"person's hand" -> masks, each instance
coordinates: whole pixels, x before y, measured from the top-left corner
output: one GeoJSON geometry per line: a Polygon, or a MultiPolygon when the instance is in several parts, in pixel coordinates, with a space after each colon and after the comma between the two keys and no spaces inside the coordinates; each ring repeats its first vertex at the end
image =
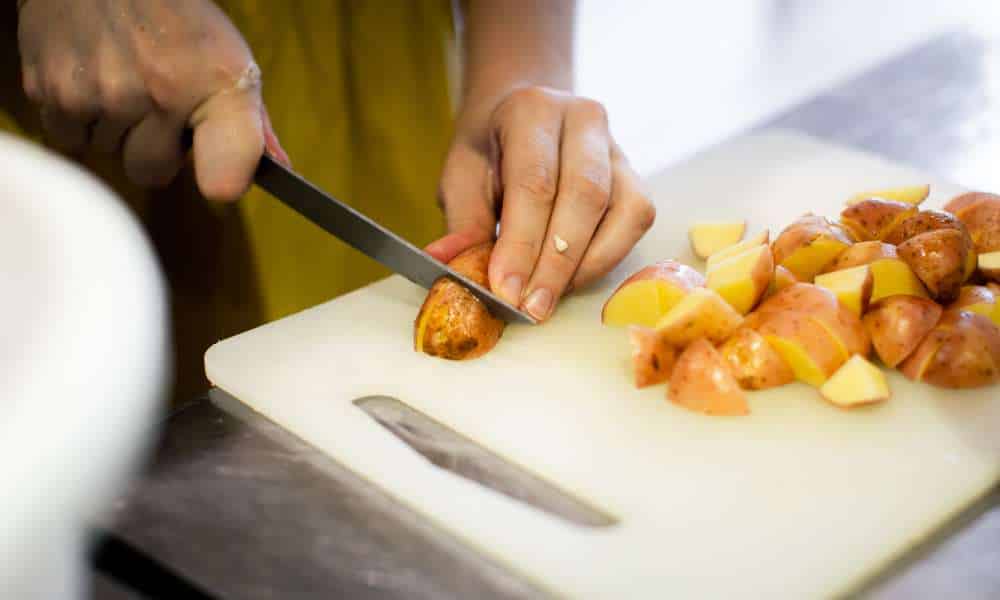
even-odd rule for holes
{"type": "Polygon", "coordinates": [[[493,107],[465,107],[458,120],[456,135],[442,174],[440,196],[450,234],[428,246],[426,251],[445,263],[467,247],[494,237],[499,213],[499,234],[489,267],[489,286],[504,299],[541,320],[548,318],[560,297],[605,275],[624,258],[654,222],[655,208],[640,189],[638,178],[610,135],[604,107],[599,103],[546,88],[517,89],[493,107]]]}
{"type": "Polygon", "coordinates": [[[248,188],[265,145],[278,160],[288,161],[272,130],[261,97],[261,74],[244,39],[221,11],[211,0],[28,0],[20,3],[18,30],[25,93],[41,107],[42,122],[49,142],[67,152],[78,153],[90,150],[110,154],[121,153],[127,175],[137,184],[150,187],[166,186],[176,175],[185,161],[184,132],[193,129],[193,154],[197,182],[204,196],[217,200],[235,200],[248,188]]]}

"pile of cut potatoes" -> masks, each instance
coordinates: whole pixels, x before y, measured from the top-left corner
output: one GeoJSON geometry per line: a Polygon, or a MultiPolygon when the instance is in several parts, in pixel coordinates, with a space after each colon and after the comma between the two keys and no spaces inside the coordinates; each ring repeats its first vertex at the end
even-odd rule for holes
{"type": "Polygon", "coordinates": [[[667,396],[674,404],[709,415],[749,415],[747,391],[767,389],[799,381],[818,389],[820,396],[838,407],[851,408],[887,401],[891,393],[882,368],[898,369],[909,379],[940,387],[965,388],[992,385],[1000,381],[1000,196],[979,192],[966,193],[949,200],[942,211],[921,209],[931,190],[926,184],[860,193],[848,199],[837,220],[805,213],[772,239],[768,230],[746,235],[746,221],[695,223],[688,229],[692,251],[705,262],[703,271],[670,259],[643,268],[622,282],[603,306],[602,323],[626,328],[633,350],[632,362],[636,387],[668,383],[667,396]]]}

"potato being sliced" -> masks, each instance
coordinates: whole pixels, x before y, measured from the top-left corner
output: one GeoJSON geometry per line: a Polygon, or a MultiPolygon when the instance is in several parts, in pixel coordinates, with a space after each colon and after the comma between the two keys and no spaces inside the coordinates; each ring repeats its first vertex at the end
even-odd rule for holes
{"type": "Polygon", "coordinates": [[[921,343],[926,336],[937,325],[943,310],[937,303],[925,298],[902,295],[887,297],[872,305],[870,311],[864,316],[863,321],[878,357],[887,367],[894,368],[905,360],[921,343]]]}
{"type": "Polygon", "coordinates": [[[895,246],[877,240],[873,241],[857,242],[841,254],[822,271],[826,273],[868,264],[883,258],[898,258],[895,246]]]}
{"type": "Polygon", "coordinates": [[[699,258],[706,259],[713,254],[742,240],[746,227],[746,221],[738,221],[734,222],[702,222],[692,225],[689,230],[689,237],[692,250],[699,258]]]}
{"type": "Polygon", "coordinates": [[[656,328],[667,342],[677,347],[683,347],[697,339],[703,337],[714,343],[721,343],[726,339],[741,325],[743,318],[732,306],[715,291],[705,288],[695,288],[658,321],[656,328]]]}
{"type": "Polygon", "coordinates": [[[612,294],[606,302],[602,311],[602,324],[613,326],[639,325],[646,327],[653,327],[659,319],[693,289],[704,286],[705,280],[702,275],[690,267],[673,260],[666,260],[641,269],[625,280],[612,294]]]}
{"type": "Polygon", "coordinates": [[[884,240],[896,226],[917,213],[918,208],[905,202],[868,198],[844,209],[841,214],[840,223],[847,228],[857,241],[884,240]]]}
{"type": "Polygon", "coordinates": [[[758,234],[741,242],[732,245],[715,252],[706,259],[706,270],[709,270],[716,264],[758,246],[768,244],[769,240],[769,230],[764,230],[758,234]]]}
{"type": "Polygon", "coordinates": [[[860,317],[867,308],[870,299],[873,286],[873,277],[870,268],[867,264],[838,271],[819,275],[815,278],[815,285],[828,289],[835,294],[842,305],[860,317]]]}
{"type": "Polygon", "coordinates": [[[870,263],[873,279],[873,288],[870,302],[873,303],[884,298],[897,295],[909,295],[927,298],[929,295],[923,284],[906,262],[900,259],[887,258],[876,260],[870,263]]]}
{"type": "Polygon", "coordinates": [[[820,388],[821,395],[830,402],[842,408],[849,408],[881,402],[889,399],[890,393],[887,381],[883,373],[878,367],[859,355],[855,355],[840,367],[820,388]]]}
{"type": "Polygon", "coordinates": [[[669,384],[668,399],[673,403],[693,411],[711,415],[726,416],[740,416],[749,414],[749,408],[745,394],[731,374],[721,356],[711,343],[702,337],[690,344],[681,354],[674,368],[669,384]]]}
{"type": "Polygon", "coordinates": [[[788,312],[768,315],[758,327],[758,331],[791,369],[796,379],[817,387],[823,384],[847,359],[842,352],[840,345],[822,324],[807,314],[788,312]]]}
{"type": "Polygon", "coordinates": [[[781,357],[756,330],[743,327],[730,337],[718,350],[740,386],[745,389],[758,390],[781,386],[794,381],[794,373],[781,357]]]}
{"type": "Polygon", "coordinates": [[[1000,282],[1000,250],[978,255],[978,267],[985,277],[995,282],[1000,282]]]}
{"type": "Polygon", "coordinates": [[[772,246],[775,263],[785,267],[799,280],[809,282],[851,245],[852,241],[843,230],[835,226],[826,219],[812,215],[805,215],[783,230],[772,246]]]}
{"type": "Polygon", "coordinates": [[[628,330],[630,342],[632,346],[633,370],[636,388],[641,388],[661,383],[668,381],[677,358],[677,349],[666,341],[657,331],[639,326],[630,326],[628,330]]]}
{"type": "Polygon", "coordinates": [[[717,292],[739,313],[745,315],[753,308],[766,290],[771,280],[774,269],[773,259],[770,248],[765,245],[760,245],[715,264],[707,273],[706,287],[717,292]]]}
{"type": "Polygon", "coordinates": [[[920,205],[928,196],[930,192],[930,187],[927,183],[923,185],[890,188],[859,193],[851,197],[847,202],[848,205],[852,205],[867,199],[874,198],[904,202],[916,206],[920,205]]]}

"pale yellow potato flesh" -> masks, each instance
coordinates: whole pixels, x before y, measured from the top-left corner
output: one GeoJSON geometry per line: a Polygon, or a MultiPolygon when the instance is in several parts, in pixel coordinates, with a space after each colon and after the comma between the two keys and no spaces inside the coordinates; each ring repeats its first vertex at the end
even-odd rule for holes
{"type": "Polygon", "coordinates": [[[713,254],[742,240],[746,227],[746,221],[735,221],[731,222],[699,222],[691,226],[689,230],[689,238],[692,250],[700,259],[706,259],[713,254]]]}
{"type": "Polygon", "coordinates": [[[714,265],[707,273],[706,287],[717,292],[739,313],[745,315],[754,307],[767,289],[772,277],[774,269],[773,259],[769,246],[759,245],[714,265]]]}
{"type": "Polygon", "coordinates": [[[815,278],[815,285],[828,289],[836,295],[841,304],[856,315],[860,317],[867,308],[872,292],[874,279],[869,265],[862,265],[838,271],[819,275],[815,278]]]}
{"type": "Polygon", "coordinates": [[[898,201],[917,206],[926,200],[930,192],[930,184],[925,184],[916,186],[905,186],[893,188],[888,188],[858,193],[848,199],[847,204],[852,205],[870,198],[878,198],[898,201]]]}
{"type": "Polygon", "coordinates": [[[886,258],[873,261],[869,264],[873,277],[873,288],[870,302],[873,303],[884,298],[897,295],[909,295],[927,298],[929,294],[921,281],[907,264],[900,259],[886,258]]]}
{"type": "Polygon", "coordinates": [[[706,260],[706,270],[711,270],[714,265],[725,260],[758,246],[768,244],[769,240],[769,231],[765,230],[754,236],[745,240],[722,249],[709,256],[706,260]]]}
{"type": "Polygon", "coordinates": [[[739,313],[715,291],[705,288],[695,288],[674,307],[662,317],[655,327],[668,342],[678,347],[684,347],[699,338],[706,338],[714,344],[722,343],[739,327],[744,317],[739,313]]]}
{"type": "Polygon", "coordinates": [[[692,289],[703,286],[705,282],[704,276],[691,267],[673,260],[667,260],[653,264],[638,271],[622,282],[605,303],[602,312],[602,323],[611,326],[624,327],[630,325],[652,327],[692,289]]]}
{"type": "Polygon", "coordinates": [[[845,408],[849,408],[881,402],[888,400],[890,396],[890,390],[884,374],[878,367],[859,355],[855,355],[842,365],[820,388],[820,394],[834,405],[845,408]]]}

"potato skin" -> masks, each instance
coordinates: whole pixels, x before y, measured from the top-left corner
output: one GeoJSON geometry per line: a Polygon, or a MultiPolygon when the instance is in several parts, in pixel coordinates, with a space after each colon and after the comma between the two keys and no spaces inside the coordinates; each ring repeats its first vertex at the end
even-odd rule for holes
{"type": "Polygon", "coordinates": [[[973,204],[961,211],[959,217],[967,227],[977,253],[982,254],[1000,250],[1000,198],[994,197],[989,197],[973,204]]]}
{"type": "Polygon", "coordinates": [[[817,239],[823,237],[839,241],[848,246],[854,242],[841,227],[832,223],[824,217],[808,214],[800,217],[782,231],[772,244],[773,259],[776,265],[780,265],[797,250],[808,245],[817,239]]]}
{"type": "Polygon", "coordinates": [[[887,297],[875,303],[864,317],[863,322],[875,348],[876,353],[886,366],[893,368],[901,363],[916,350],[926,336],[937,324],[942,314],[942,307],[929,299],[912,296],[899,295],[887,297]]]}
{"type": "Polygon", "coordinates": [[[930,359],[923,374],[922,381],[939,387],[950,388],[970,388],[986,386],[1000,381],[1000,330],[985,316],[967,311],[947,312],[935,330],[941,332],[941,341],[936,351],[930,359]]]}
{"type": "MultiPolygon", "coordinates": [[[[449,278],[441,278],[432,286],[415,321],[415,349],[430,355],[451,360],[465,360],[479,357],[493,348],[501,337],[505,325],[504,321],[493,316],[482,302],[463,286],[449,278]]],[[[493,246],[492,241],[466,250],[449,263],[450,268],[479,284],[488,287],[487,269],[493,246]]]]}
{"type": "Polygon", "coordinates": [[[731,374],[719,353],[705,338],[699,338],[686,347],[676,362],[669,382],[668,399],[673,403],[693,411],[711,415],[726,416],[740,416],[749,414],[749,408],[745,394],[731,374]]]}
{"type": "Polygon", "coordinates": [[[917,235],[907,240],[897,247],[898,254],[910,267],[936,300],[947,303],[957,298],[961,286],[965,279],[965,269],[971,241],[966,233],[953,229],[940,229],[917,235]]]}
{"type": "Polygon", "coordinates": [[[794,381],[794,373],[781,357],[757,331],[747,328],[741,328],[719,348],[720,354],[740,386],[745,389],[758,390],[781,386],[794,381]]]}
{"type": "Polygon", "coordinates": [[[745,327],[758,328],[771,314],[788,314],[799,313],[810,316],[826,327],[830,334],[838,339],[847,351],[848,355],[857,354],[868,356],[871,350],[871,341],[859,317],[840,303],[835,294],[824,288],[808,283],[796,283],[782,290],[762,303],[744,322],[745,327]]]}
{"type": "Polygon", "coordinates": [[[964,193],[957,196],[944,205],[944,210],[963,220],[963,213],[968,209],[984,201],[1000,201],[1000,196],[984,192],[973,191],[964,193]]]}
{"type": "Polygon", "coordinates": [[[632,360],[636,387],[641,388],[669,381],[679,351],[668,342],[656,330],[639,326],[631,326],[628,331],[629,339],[633,349],[632,360]]]}
{"type": "Polygon", "coordinates": [[[889,244],[898,245],[913,237],[920,234],[942,229],[955,229],[968,235],[968,231],[965,225],[955,216],[946,212],[931,210],[924,210],[906,219],[890,231],[884,241],[889,244]]]}
{"type": "Polygon", "coordinates": [[[882,240],[899,224],[904,220],[917,213],[918,208],[905,202],[871,198],[847,207],[841,212],[841,222],[854,237],[858,241],[882,240]]]}
{"type": "Polygon", "coordinates": [[[829,265],[822,271],[825,273],[865,265],[882,258],[898,258],[895,246],[875,240],[856,243],[843,252],[829,265]]]}

